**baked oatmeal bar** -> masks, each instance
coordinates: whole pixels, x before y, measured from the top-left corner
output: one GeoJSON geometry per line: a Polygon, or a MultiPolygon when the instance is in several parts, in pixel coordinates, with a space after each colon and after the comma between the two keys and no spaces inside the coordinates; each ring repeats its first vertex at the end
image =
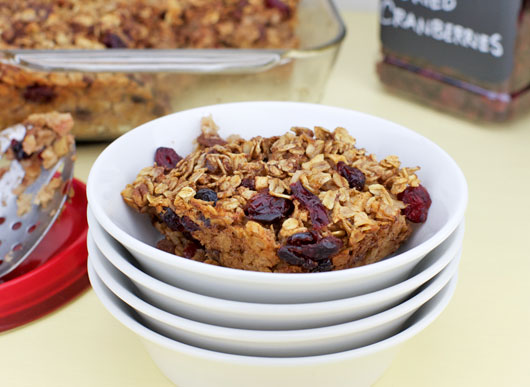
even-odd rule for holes
{"type": "MultiPolygon", "coordinates": [[[[122,48],[145,49],[212,48],[291,48],[298,44],[294,31],[299,0],[41,0],[0,0],[0,50],[19,49],[118,49],[122,48]]],[[[21,121],[29,114],[54,110],[71,113],[76,121],[74,132],[77,138],[86,140],[115,138],[131,128],[172,111],[170,97],[175,97],[177,89],[186,99],[186,90],[193,87],[193,80],[186,74],[98,73],[51,72],[31,71],[3,61],[0,65],[0,127],[6,127],[21,121]]]]}
{"type": "Polygon", "coordinates": [[[412,232],[411,222],[425,222],[431,200],[415,174],[419,168],[401,168],[397,156],[389,156],[379,162],[364,150],[355,147],[355,139],[342,127],[331,132],[318,126],[313,129],[294,127],[286,134],[269,138],[257,137],[247,140],[234,136],[224,140],[218,136],[216,126],[210,117],[202,120],[202,134],[198,137],[195,151],[183,158],[170,148],[157,148],[154,165],[144,168],[132,184],[127,185],[121,194],[126,203],[137,211],[150,215],[154,226],[166,237],[157,246],[163,250],[196,260],[232,268],[269,272],[308,272],[338,270],[373,263],[393,253],[412,232]]]}
{"type": "Polygon", "coordinates": [[[35,182],[41,174],[42,169],[49,169],[54,167],[60,159],[71,151],[74,145],[74,138],[71,132],[73,125],[73,120],[70,114],[51,112],[43,114],[32,114],[21,123],[12,126],[0,131],[0,156],[9,162],[9,166],[0,166],[0,187],[4,188],[9,186],[17,197],[17,215],[21,216],[28,212],[33,204],[41,205],[44,209],[53,197],[56,191],[65,189],[65,182],[59,177],[54,177],[33,196],[24,192],[26,188],[35,182]],[[12,187],[16,175],[21,175],[16,186],[12,187]],[[17,163],[16,168],[10,163],[17,163]]]}

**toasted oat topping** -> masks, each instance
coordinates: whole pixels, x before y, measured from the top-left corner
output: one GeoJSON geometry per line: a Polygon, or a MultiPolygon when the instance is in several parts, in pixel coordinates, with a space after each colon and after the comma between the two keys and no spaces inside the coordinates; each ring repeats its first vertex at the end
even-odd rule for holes
{"type": "MultiPolygon", "coordinates": [[[[175,200],[191,200],[198,188],[208,188],[216,192],[218,198],[217,207],[231,209],[236,201],[240,211],[251,197],[261,190],[267,189],[271,195],[291,199],[290,185],[299,181],[308,190],[319,197],[322,202],[331,212],[330,230],[345,223],[351,228],[368,227],[371,222],[394,218],[405,205],[395,197],[408,186],[419,186],[419,180],[415,173],[419,168],[401,167],[397,156],[390,156],[380,161],[364,150],[355,147],[355,140],[342,128],[337,128],[332,132],[316,126],[314,132],[306,128],[292,128],[292,131],[281,136],[267,138],[257,137],[247,140],[231,137],[226,144],[209,147],[199,144],[196,149],[166,175],[162,166],[154,165],[143,169],[133,184],[126,188],[126,198],[134,198],[130,203],[139,209],[147,205],[151,206],[170,207],[175,200]],[[366,177],[365,188],[361,191],[349,187],[347,180],[338,173],[335,165],[341,161],[362,171],[366,177]],[[255,189],[251,190],[240,183],[246,179],[253,180],[255,189]],[[356,216],[358,222],[353,221],[356,216]]],[[[294,221],[307,224],[308,213],[295,202],[294,221]]],[[[204,132],[214,138],[219,136],[210,129],[215,125],[211,118],[204,118],[202,124],[204,132]]]]}

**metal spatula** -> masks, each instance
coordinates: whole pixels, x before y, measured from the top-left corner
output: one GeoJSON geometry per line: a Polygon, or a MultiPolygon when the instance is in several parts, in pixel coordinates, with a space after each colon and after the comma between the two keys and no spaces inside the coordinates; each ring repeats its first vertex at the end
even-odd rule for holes
{"type": "Polygon", "coordinates": [[[0,173],[0,278],[14,269],[27,258],[49,230],[59,215],[68,195],[69,188],[73,175],[73,157],[75,153],[75,144],[71,146],[69,153],[60,158],[54,166],[48,169],[41,167],[40,175],[32,184],[27,187],[24,193],[34,198],[42,188],[48,185],[53,178],[60,178],[63,182],[61,188],[54,190],[51,199],[44,206],[31,202],[29,210],[19,217],[17,213],[17,197],[12,190],[17,187],[24,177],[25,172],[18,160],[13,160],[8,164],[4,156],[12,141],[22,142],[26,132],[24,125],[17,125],[0,132],[0,167],[4,166],[4,174],[0,173]]]}

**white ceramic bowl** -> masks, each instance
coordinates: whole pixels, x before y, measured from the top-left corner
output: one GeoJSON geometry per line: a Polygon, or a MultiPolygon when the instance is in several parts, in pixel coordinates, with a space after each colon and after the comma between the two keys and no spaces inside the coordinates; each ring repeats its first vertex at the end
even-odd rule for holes
{"type": "Polygon", "coordinates": [[[450,156],[433,142],[410,130],[385,120],[354,111],[320,105],[286,102],[250,102],[202,107],[177,113],[147,123],[123,135],[107,147],[94,163],[88,179],[87,196],[94,215],[103,228],[131,252],[149,274],[177,287],[213,297],[260,303],[295,303],[325,301],[373,292],[404,281],[420,259],[446,239],[462,220],[467,203],[467,185],[461,170],[450,156]],[[422,166],[419,177],[430,192],[432,203],[427,222],[418,227],[410,238],[394,256],[385,260],[359,268],[321,273],[298,274],[264,273],[239,270],[200,263],[164,252],[155,248],[155,243],[161,238],[146,216],[137,213],[125,205],[119,194],[127,184],[132,182],[142,168],[152,164],[155,149],[161,146],[172,147],[181,155],[189,154],[194,140],[199,133],[200,118],[211,114],[221,129],[219,135],[239,134],[247,138],[257,135],[272,135],[283,134],[293,126],[321,126],[333,129],[343,125],[357,140],[358,146],[366,149],[380,159],[393,154],[398,155],[404,166],[422,166]]]}
{"type": "Polygon", "coordinates": [[[168,338],[155,332],[141,324],[132,310],[109,290],[98,277],[89,260],[88,270],[93,289],[105,308],[121,323],[139,336],[153,360],[167,378],[178,386],[195,387],[213,386],[220,387],[248,386],[259,387],[302,385],[308,387],[332,386],[337,387],[364,387],[372,385],[387,369],[402,344],[418,334],[436,319],[449,303],[457,284],[457,273],[452,279],[439,293],[425,304],[408,320],[404,329],[394,336],[369,346],[344,352],[314,357],[278,358],[251,357],[226,354],[193,347],[168,338]]]}
{"type": "Polygon", "coordinates": [[[313,356],[344,351],[375,343],[397,333],[408,318],[420,307],[439,292],[452,277],[457,270],[460,254],[439,274],[429,282],[413,297],[395,307],[378,314],[356,321],[324,327],[301,330],[284,330],[280,331],[250,330],[223,327],[194,321],[166,312],[147,303],[136,295],[132,286],[99,252],[90,234],[88,240],[89,258],[98,276],[108,288],[124,302],[132,307],[140,316],[146,326],[172,339],[201,348],[238,355],[278,357],[313,356]]]}
{"type": "Polygon", "coordinates": [[[324,302],[299,304],[260,304],[232,301],[205,296],[183,290],[160,281],[146,274],[133,265],[133,260],[128,251],[103,230],[88,209],[89,232],[101,254],[121,272],[121,276],[129,278],[138,291],[138,295],[145,301],[165,311],[193,320],[215,325],[235,328],[265,330],[281,330],[314,328],[353,321],[382,311],[392,307],[404,300],[415,290],[441,271],[454,257],[462,245],[465,225],[461,224],[448,239],[428,254],[414,269],[415,275],[403,282],[376,292],[354,297],[324,302]]]}

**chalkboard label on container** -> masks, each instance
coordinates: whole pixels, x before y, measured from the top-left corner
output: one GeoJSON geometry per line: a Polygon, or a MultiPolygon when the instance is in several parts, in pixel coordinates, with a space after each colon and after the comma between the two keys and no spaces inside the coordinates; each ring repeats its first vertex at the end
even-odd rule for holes
{"type": "Polygon", "coordinates": [[[524,0],[380,0],[381,41],[384,47],[399,54],[424,60],[438,67],[450,67],[467,76],[487,82],[502,83],[509,78],[514,66],[514,55],[519,15],[523,5],[524,0]]]}

